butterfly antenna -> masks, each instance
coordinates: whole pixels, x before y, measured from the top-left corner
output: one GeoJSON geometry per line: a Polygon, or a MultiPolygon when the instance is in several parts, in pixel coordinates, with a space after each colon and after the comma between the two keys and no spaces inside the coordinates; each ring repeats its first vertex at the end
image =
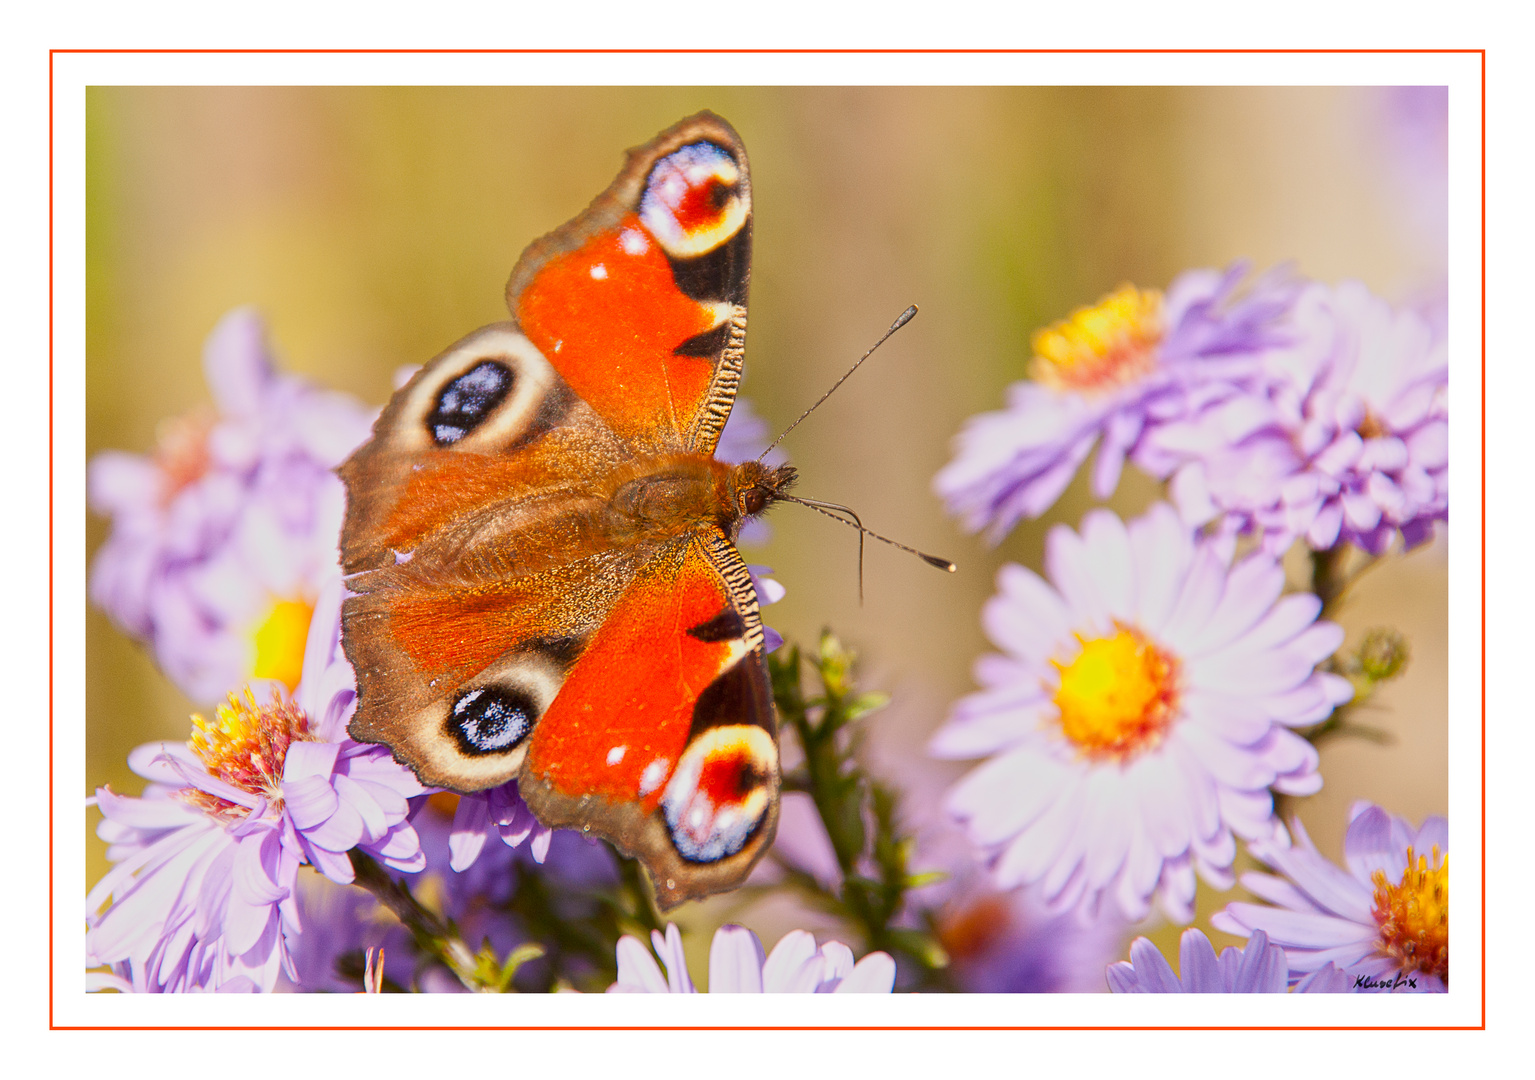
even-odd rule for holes
{"type": "Polygon", "coordinates": [[[804,505],[859,531],[859,584],[860,606],[863,602],[863,559],[865,534],[916,556],[933,566],[951,573],[956,571],[956,565],[947,559],[925,553],[872,531],[863,526],[858,516],[851,508],[841,505],[781,494],[780,499],[804,505]],[[844,514],[848,517],[838,516],[844,514]]]}
{"type": "Polygon", "coordinates": [[[781,443],[786,436],[837,390],[878,347],[914,317],[918,310],[917,305],[911,305],[894,321],[890,327],[843,376],[812,405],[807,409],[777,437],[771,445],[760,454],[757,460],[761,461],[764,457],[781,443]]]}

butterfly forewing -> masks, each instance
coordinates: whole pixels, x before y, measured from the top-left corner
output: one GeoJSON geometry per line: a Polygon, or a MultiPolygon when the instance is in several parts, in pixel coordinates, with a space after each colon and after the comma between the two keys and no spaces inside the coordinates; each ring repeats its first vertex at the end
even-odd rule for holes
{"type": "Polygon", "coordinates": [[[688,449],[711,454],[733,402],[743,361],[751,237],[751,185],[745,152],[735,131],[719,117],[704,113],[679,124],[632,153],[626,169],[582,215],[529,247],[512,273],[506,292],[513,317],[574,390],[629,444],[640,450],[688,449]]]}

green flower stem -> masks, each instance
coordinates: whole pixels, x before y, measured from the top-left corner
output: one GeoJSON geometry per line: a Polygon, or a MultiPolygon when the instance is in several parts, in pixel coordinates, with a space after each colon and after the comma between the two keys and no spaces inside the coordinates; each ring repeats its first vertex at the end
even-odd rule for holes
{"type": "Polygon", "coordinates": [[[518,863],[515,867],[517,878],[506,911],[518,918],[530,938],[542,944],[550,963],[543,989],[552,990],[567,986],[601,992],[616,979],[616,944],[625,933],[647,940],[649,931],[663,929],[665,921],[653,902],[654,891],[638,862],[609,849],[617,868],[618,882],[609,890],[573,893],[534,868],[518,863]]]}
{"type": "Polygon", "coordinates": [[[827,631],[812,662],[822,688],[819,696],[806,698],[801,683],[801,653],[797,646],[785,646],[768,658],[774,693],[781,721],[794,732],[804,753],[803,767],[784,776],[784,789],[808,792],[830,840],[841,874],[840,884],[830,891],[805,871],[777,857],[788,881],[818,907],[850,924],[868,947],[898,955],[898,969],[914,973],[917,984],[930,987],[943,983],[947,957],[931,930],[899,927],[893,923],[904,910],[909,890],[932,882],[942,875],[913,875],[908,868],[915,842],[900,832],[897,793],[868,775],[855,759],[862,734],[857,722],[888,703],[884,693],[859,693],[852,677],[853,655],[827,631]]]}
{"type": "Polygon", "coordinates": [[[1356,567],[1351,568],[1355,549],[1342,541],[1327,550],[1310,552],[1312,571],[1311,591],[1323,601],[1320,617],[1328,617],[1334,614],[1345,598],[1348,591],[1370,570],[1382,561],[1381,556],[1369,555],[1356,567]]]}
{"type": "Polygon", "coordinates": [[[445,922],[415,899],[406,884],[391,877],[378,862],[357,848],[348,853],[356,876],[356,884],[369,892],[410,930],[417,948],[442,962],[467,989],[478,992],[487,988],[479,980],[477,959],[449,922],[445,922]]]}

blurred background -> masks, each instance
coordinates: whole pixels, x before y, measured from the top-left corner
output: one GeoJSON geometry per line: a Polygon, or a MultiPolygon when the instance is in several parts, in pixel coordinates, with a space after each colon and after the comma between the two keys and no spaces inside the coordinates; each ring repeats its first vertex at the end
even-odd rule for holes
{"type": "MultiPolygon", "coordinates": [[[[775,435],[832,383],[910,302],[922,313],[785,443],[807,496],[852,505],[871,528],[959,563],[951,576],[878,544],[868,548],[860,607],[855,534],[799,507],[775,509],[770,543],[745,554],[773,567],[789,593],[765,621],[807,646],[828,626],[861,653],[863,684],[893,692],[893,705],[871,721],[870,765],[911,789],[910,813],[925,818],[964,765],[924,760],[921,749],[953,700],[973,689],[969,667],[988,647],[977,618],[1004,560],[1039,567],[1047,528],[1077,522],[1092,504],[1083,475],[1044,519],[1020,526],[995,550],[955,528],[929,487],[965,417],[1001,406],[1005,386],[1024,376],[1031,332],[1126,282],[1162,288],[1182,270],[1250,258],[1259,270],[1281,261],[1326,282],[1354,276],[1393,302],[1430,302],[1444,294],[1446,260],[1446,92],[1441,88],[97,88],[87,96],[87,450],[151,450],[159,422],[209,401],[200,365],[203,339],[229,308],[254,303],[265,316],[280,365],[379,407],[399,366],[422,363],[474,328],[506,317],[501,289],[522,247],[577,214],[615,176],[625,150],[702,107],[721,113],[740,131],[751,157],[756,232],[745,394],[775,435]]],[[[1392,745],[1340,740],[1323,746],[1324,791],[1292,803],[1325,854],[1340,856],[1347,805],[1363,797],[1414,820],[1447,810],[1446,536],[1370,573],[1340,615],[1353,645],[1368,626],[1395,625],[1412,640],[1412,665],[1358,720],[1390,730],[1392,745]]],[[[130,747],[153,738],[186,739],[189,713],[208,704],[186,700],[100,612],[88,613],[86,789],[141,790],[123,760],[130,747]]],[[[1128,470],[1112,505],[1128,517],[1158,498],[1158,486],[1128,470]]],[[[88,836],[88,881],[105,872],[104,845],[88,836]]],[[[87,512],[90,552],[106,537],[106,523],[87,512]]],[[[803,920],[756,926],[766,941],[803,920]]],[[[1204,895],[1206,911],[1235,897],[1204,895]]]]}

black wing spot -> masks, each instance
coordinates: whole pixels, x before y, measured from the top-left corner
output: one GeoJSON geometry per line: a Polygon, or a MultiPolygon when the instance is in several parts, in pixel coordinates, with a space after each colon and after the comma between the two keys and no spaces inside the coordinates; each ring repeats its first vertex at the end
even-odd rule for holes
{"type": "Polygon", "coordinates": [[[695,702],[689,742],[711,728],[739,724],[756,725],[776,736],[776,720],[773,710],[770,686],[765,663],[760,654],[754,650],[720,675],[706,687],[695,702]]]}
{"type": "Polygon", "coordinates": [[[751,221],[749,217],[734,236],[705,254],[688,258],[675,258],[668,256],[676,284],[685,295],[699,302],[723,301],[738,304],[745,304],[750,266],[751,221]]]}
{"type": "Polygon", "coordinates": [[[517,689],[495,686],[485,686],[466,691],[458,696],[454,703],[447,722],[448,729],[465,755],[474,756],[508,752],[523,742],[532,731],[538,712],[537,705],[529,695],[517,689]]]}
{"type": "Polygon", "coordinates": [[[485,360],[452,380],[439,392],[434,410],[426,418],[427,427],[437,445],[444,446],[457,442],[485,422],[511,391],[515,380],[512,372],[503,362],[485,360]]]}
{"type": "Polygon", "coordinates": [[[733,606],[727,605],[720,613],[708,621],[688,630],[689,635],[698,640],[708,643],[739,639],[746,635],[746,623],[733,606]]]}
{"type": "Polygon", "coordinates": [[[684,341],[673,350],[673,355],[715,359],[722,354],[729,340],[733,323],[728,319],[715,328],[698,334],[684,341]]]}

